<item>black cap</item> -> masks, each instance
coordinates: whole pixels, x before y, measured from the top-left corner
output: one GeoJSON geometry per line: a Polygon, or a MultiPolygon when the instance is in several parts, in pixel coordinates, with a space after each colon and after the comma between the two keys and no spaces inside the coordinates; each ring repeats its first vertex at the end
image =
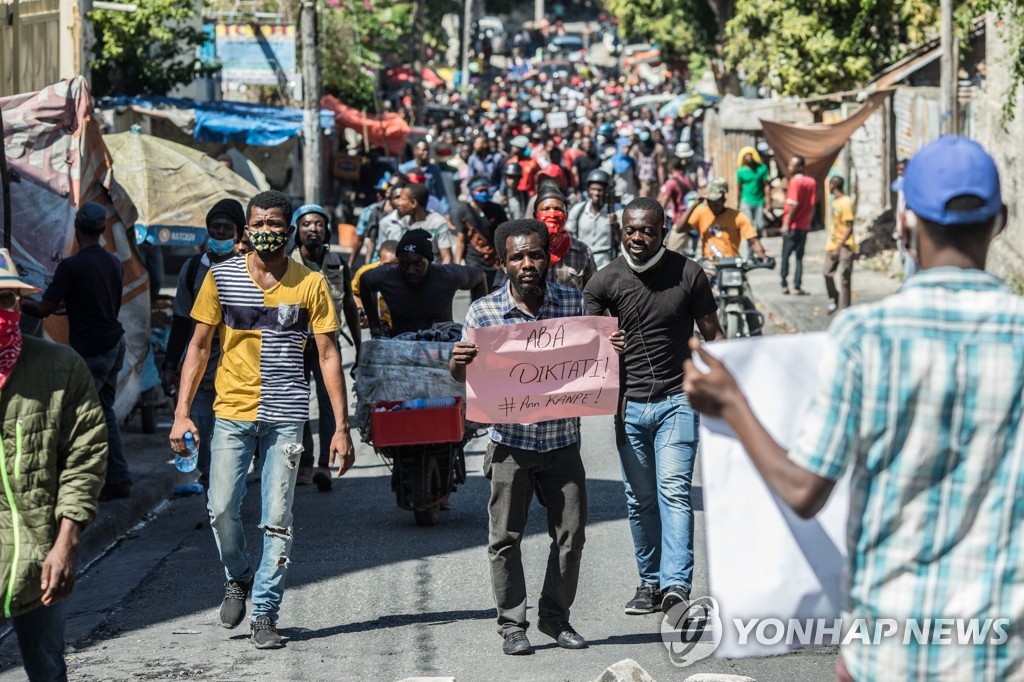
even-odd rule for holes
{"type": "Polygon", "coordinates": [[[414,253],[423,257],[432,262],[434,258],[433,244],[430,235],[426,230],[420,229],[414,229],[405,233],[398,243],[397,252],[398,256],[404,253],[414,253]]]}
{"type": "Polygon", "coordinates": [[[88,234],[101,234],[104,230],[106,225],[107,211],[103,206],[95,202],[87,201],[78,208],[75,220],[76,227],[88,234]]]}
{"type": "Polygon", "coordinates": [[[246,226],[246,219],[243,207],[239,201],[234,199],[222,199],[215,204],[208,212],[205,219],[208,228],[215,219],[223,218],[228,220],[236,225],[236,231],[240,231],[246,226]]]}

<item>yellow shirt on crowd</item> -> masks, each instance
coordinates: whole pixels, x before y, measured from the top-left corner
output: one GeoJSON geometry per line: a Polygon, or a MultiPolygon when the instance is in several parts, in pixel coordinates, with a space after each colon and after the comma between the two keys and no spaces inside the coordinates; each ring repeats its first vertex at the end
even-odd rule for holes
{"type": "MultiPolygon", "coordinates": [[[[847,228],[847,224],[853,222],[855,218],[853,201],[849,196],[843,195],[833,200],[832,215],[829,237],[826,247],[826,251],[833,251],[839,248],[839,239],[841,235],[847,228]]],[[[852,232],[844,244],[856,254],[857,245],[852,232]]]]}
{"type": "Polygon", "coordinates": [[[280,282],[268,290],[260,288],[249,273],[249,258],[256,258],[255,254],[234,257],[212,266],[196,298],[191,315],[196,321],[217,326],[222,349],[215,379],[216,397],[213,410],[218,418],[240,421],[296,422],[308,420],[309,388],[303,365],[303,348],[309,333],[331,333],[340,327],[325,277],[290,259],[285,273],[280,282]]]}
{"type": "Polygon", "coordinates": [[[756,230],[746,215],[739,211],[727,208],[716,216],[705,203],[695,208],[688,221],[689,227],[698,229],[703,247],[703,257],[709,259],[717,257],[733,258],[738,257],[742,239],[754,239],[758,236],[756,230]],[[715,248],[719,253],[715,254],[715,248]]]}

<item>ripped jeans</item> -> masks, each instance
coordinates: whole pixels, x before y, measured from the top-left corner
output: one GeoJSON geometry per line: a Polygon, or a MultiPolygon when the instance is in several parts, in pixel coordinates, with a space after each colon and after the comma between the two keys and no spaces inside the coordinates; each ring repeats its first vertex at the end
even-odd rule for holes
{"type": "Polygon", "coordinates": [[[276,423],[263,421],[245,422],[216,418],[211,443],[211,463],[208,508],[216,542],[227,580],[246,583],[252,580],[252,619],[265,615],[276,621],[282,598],[292,542],[292,507],[301,447],[303,422],[276,423]],[[241,505],[246,492],[246,475],[253,456],[258,450],[261,473],[262,513],[260,527],[263,531],[263,552],[258,567],[254,566],[246,550],[246,542],[241,516],[241,505]]]}

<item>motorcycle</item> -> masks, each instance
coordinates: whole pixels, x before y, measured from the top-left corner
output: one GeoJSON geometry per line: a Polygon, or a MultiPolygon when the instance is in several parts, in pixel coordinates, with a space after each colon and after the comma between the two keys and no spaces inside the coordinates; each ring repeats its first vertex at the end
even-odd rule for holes
{"type": "Polygon", "coordinates": [[[701,260],[701,264],[714,288],[716,301],[718,305],[720,322],[727,339],[740,338],[760,335],[764,324],[764,316],[757,309],[751,297],[746,272],[755,269],[775,269],[776,260],[770,257],[760,261],[750,261],[740,257],[701,260]]]}

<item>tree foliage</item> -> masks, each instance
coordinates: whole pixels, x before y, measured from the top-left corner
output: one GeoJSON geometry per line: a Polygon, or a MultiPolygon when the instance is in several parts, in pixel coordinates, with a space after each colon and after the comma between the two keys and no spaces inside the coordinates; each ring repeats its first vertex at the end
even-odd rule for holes
{"type": "Polygon", "coordinates": [[[1006,42],[1010,58],[1007,64],[990,64],[989,68],[1008,68],[1011,75],[1010,87],[1004,98],[1002,117],[1004,124],[1016,118],[1018,97],[1024,87],[1024,5],[1017,0],[976,0],[979,11],[995,13],[997,21],[996,29],[1002,39],[1006,42]]]}
{"type": "Polygon", "coordinates": [[[693,52],[712,54],[720,28],[719,21],[708,0],[606,0],[605,6],[608,11],[619,19],[621,34],[626,37],[639,36],[658,45],[667,58],[684,57],[693,52]]]}
{"type": "Polygon", "coordinates": [[[206,42],[206,35],[195,24],[197,9],[193,3],[179,0],[147,0],[138,3],[135,12],[96,9],[89,13],[96,35],[91,66],[94,93],[99,96],[120,94],[135,95],[165,95],[179,85],[187,85],[197,78],[215,73],[217,66],[205,64],[196,57],[196,49],[206,42]]]}

